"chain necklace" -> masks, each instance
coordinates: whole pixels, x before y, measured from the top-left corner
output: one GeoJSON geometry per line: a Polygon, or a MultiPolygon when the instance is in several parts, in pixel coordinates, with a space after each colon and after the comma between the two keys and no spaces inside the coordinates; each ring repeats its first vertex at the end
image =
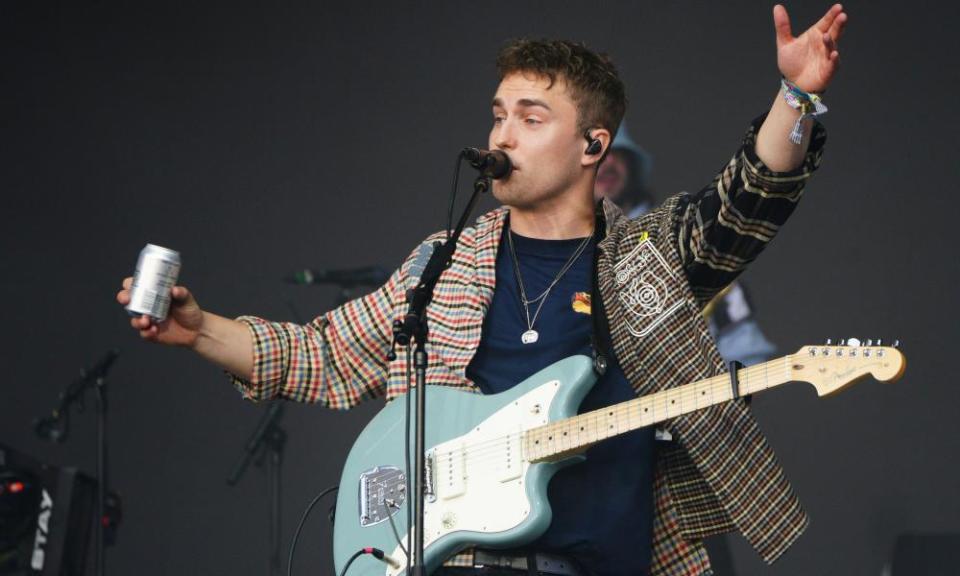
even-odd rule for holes
{"type": "Polygon", "coordinates": [[[548,286],[540,295],[533,299],[528,299],[522,279],[512,235],[512,230],[508,229],[508,242],[516,280],[518,285],[528,330],[521,335],[522,344],[531,344],[537,342],[539,338],[539,333],[533,327],[551,290],[580,257],[585,250],[592,236],[586,236],[548,286]],[[531,317],[529,306],[538,302],[532,318],[531,317]]]}

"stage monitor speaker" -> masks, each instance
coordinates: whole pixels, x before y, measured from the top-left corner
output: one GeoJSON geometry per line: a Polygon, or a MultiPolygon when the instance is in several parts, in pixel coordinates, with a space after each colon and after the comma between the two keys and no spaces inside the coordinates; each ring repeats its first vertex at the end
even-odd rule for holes
{"type": "Polygon", "coordinates": [[[899,534],[895,543],[889,572],[888,576],[955,576],[960,570],[960,533],[911,533],[899,534]]]}
{"type": "Polygon", "coordinates": [[[60,468],[44,464],[0,443],[0,576],[80,576],[84,573],[88,544],[94,516],[95,482],[73,468],[60,468]]]}

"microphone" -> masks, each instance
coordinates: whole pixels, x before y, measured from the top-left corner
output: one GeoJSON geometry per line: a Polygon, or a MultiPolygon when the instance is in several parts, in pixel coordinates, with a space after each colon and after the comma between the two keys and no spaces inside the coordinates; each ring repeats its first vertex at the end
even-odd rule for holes
{"type": "Polygon", "coordinates": [[[56,417],[37,418],[34,422],[34,431],[39,437],[45,440],[59,443],[65,440],[67,433],[66,427],[60,418],[56,417]]]}
{"type": "Polygon", "coordinates": [[[111,349],[102,356],[94,366],[81,371],[81,379],[97,378],[101,378],[105,377],[111,366],[117,358],[119,354],[119,351],[115,349],[111,349]]]}
{"type": "Polygon", "coordinates": [[[311,269],[307,268],[293,272],[284,277],[284,282],[300,285],[334,284],[346,287],[360,285],[382,285],[390,278],[390,273],[378,266],[369,266],[360,268],[346,269],[311,269]]]}
{"type": "Polygon", "coordinates": [[[120,354],[117,349],[110,349],[93,366],[81,370],[79,378],[73,382],[60,394],[58,407],[52,411],[50,416],[34,419],[34,431],[39,437],[52,442],[64,442],[68,434],[69,426],[69,408],[75,402],[83,402],[82,395],[88,387],[102,385],[107,373],[120,354]]]}
{"type": "Polygon", "coordinates": [[[495,179],[504,179],[508,177],[514,168],[508,155],[504,152],[500,150],[494,150],[490,151],[481,149],[468,147],[463,149],[462,156],[468,160],[474,168],[479,169],[482,175],[495,179]]]}

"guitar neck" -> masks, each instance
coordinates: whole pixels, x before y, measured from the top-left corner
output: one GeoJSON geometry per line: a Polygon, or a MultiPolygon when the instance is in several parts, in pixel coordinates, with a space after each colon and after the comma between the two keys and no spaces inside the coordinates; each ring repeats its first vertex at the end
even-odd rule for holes
{"type": "Polygon", "coordinates": [[[796,372],[807,368],[796,360],[798,355],[789,355],[771,361],[737,370],[739,393],[735,393],[730,374],[726,373],[691,383],[677,388],[665,390],[608,407],[581,414],[527,431],[524,440],[528,461],[545,461],[583,451],[588,447],[605,439],[665,421],[689,413],[732,400],[737,396],[750,395],[797,379],[796,372]]]}

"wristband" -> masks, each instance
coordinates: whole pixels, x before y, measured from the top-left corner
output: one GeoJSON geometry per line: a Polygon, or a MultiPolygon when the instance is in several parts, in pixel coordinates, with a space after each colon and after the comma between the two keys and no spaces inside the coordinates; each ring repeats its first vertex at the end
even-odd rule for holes
{"type": "Polygon", "coordinates": [[[802,124],[803,120],[809,117],[813,118],[824,114],[828,111],[827,107],[823,104],[819,95],[805,92],[788,80],[782,77],[781,82],[784,93],[784,98],[789,106],[802,112],[789,135],[790,142],[800,145],[803,135],[803,128],[802,124]]]}

